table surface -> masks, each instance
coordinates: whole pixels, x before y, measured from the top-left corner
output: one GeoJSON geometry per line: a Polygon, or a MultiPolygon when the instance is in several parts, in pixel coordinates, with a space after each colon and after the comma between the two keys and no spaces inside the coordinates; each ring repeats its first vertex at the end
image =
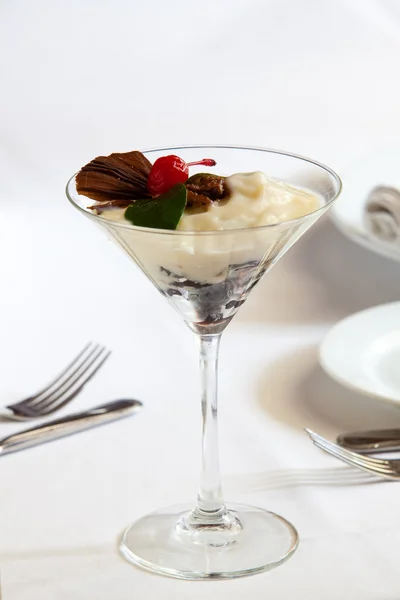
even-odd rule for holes
{"type": "MultiPolygon", "coordinates": [[[[302,430],[305,425],[329,436],[353,428],[400,425],[400,412],[394,407],[348,392],[324,375],[317,362],[318,343],[333,323],[355,311],[400,297],[399,266],[345,240],[326,217],[294,247],[260,285],[224,334],[220,366],[221,459],[226,497],[278,511],[294,523],[302,536],[299,550],[288,563],[268,573],[231,582],[182,582],[148,574],[124,562],[117,553],[117,539],[126,525],[144,513],[161,506],[195,498],[198,474],[200,431],[196,347],[189,330],[145,278],[105,237],[67,204],[63,185],[72,172],[97,154],[180,143],[233,143],[282,148],[314,157],[343,173],[361,155],[398,142],[400,136],[398,59],[400,51],[400,9],[397,0],[322,0],[209,0],[61,2],[17,0],[0,4],[0,151],[1,403],[33,393],[89,339],[99,340],[114,350],[108,364],[65,412],[78,410],[121,397],[137,397],[146,405],[136,417],[1,459],[0,530],[0,560],[3,600],[173,599],[232,598],[394,600],[399,597],[398,551],[400,540],[399,488],[391,482],[362,483],[343,466],[312,446],[302,430]]],[[[17,425],[0,423],[0,437],[21,428],[17,425]]]]}

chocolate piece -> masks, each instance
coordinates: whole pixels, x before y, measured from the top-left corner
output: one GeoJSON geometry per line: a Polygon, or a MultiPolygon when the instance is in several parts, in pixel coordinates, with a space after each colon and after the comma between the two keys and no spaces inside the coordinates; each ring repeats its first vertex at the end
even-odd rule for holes
{"type": "Polygon", "coordinates": [[[203,195],[215,201],[227,197],[229,194],[229,190],[226,184],[224,177],[207,173],[199,173],[189,178],[185,184],[188,191],[203,195]]]}
{"type": "Polygon", "coordinates": [[[97,214],[101,214],[106,210],[112,208],[126,208],[132,204],[132,201],[129,202],[129,205],[127,205],[127,200],[119,199],[115,200],[113,200],[106,202],[99,203],[96,205],[86,207],[90,210],[94,210],[97,214]]]}
{"type": "Polygon", "coordinates": [[[211,204],[212,204],[212,200],[204,194],[197,193],[189,189],[187,191],[187,201],[186,208],[200,208],[206,211],[211,204]]]}
{"type": "Polygon", "coordinates": [[[200,211],[206,211],[213,202],[228,198],[229,194],[229,190],[225,182],[225,177],[207,173],[199,173],[189,178],[185,184],[187,191],[187,208],[200,209],[200,211]]]}
{"type": "Polygon", "coordinates": [[[76,184],[77,192],[101,203],[108,203],[103,206],[116,206],[123,207],[128,206],[136,200],[152,197],[147,188],[147,181],[152,165],[144,155],[138,151],[123,153],[114,153],[109,156],[101,156],[96,158],[82,168],[76,177],[76,184]]]}

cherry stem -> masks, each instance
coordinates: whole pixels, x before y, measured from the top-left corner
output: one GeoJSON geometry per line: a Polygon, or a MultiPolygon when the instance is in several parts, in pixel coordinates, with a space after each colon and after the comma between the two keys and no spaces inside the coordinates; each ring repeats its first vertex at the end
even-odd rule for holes
{"type": "Polygon", "coordinates": [[[206,158],[201,160],[200,161],[187,163],[187,166],[203,165],[208,166],[214,166],[217,164],[215,160],[206,158]]]}

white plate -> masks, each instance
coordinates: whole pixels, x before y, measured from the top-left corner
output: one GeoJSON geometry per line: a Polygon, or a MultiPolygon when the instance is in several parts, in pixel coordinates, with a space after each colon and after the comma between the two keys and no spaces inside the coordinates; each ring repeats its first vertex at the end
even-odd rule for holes
{"type": "Polygon", "coordinates": [[[329,375],[342,384],[352,389],[370,396],[400,405],[400,302],[395,302],[374,307],[355,314],[341,321],[330,330],[322,342],[320,349],[320,364],[329,375]]]}
{"type": "Polygon", "coordinates": [[[343,174],[343,192],[330,212],[333,221],[340,230],[349,238],[374,252],[400,262],[400,250],[390,245],[381,242],[369,234],[363,223],[363,216],[366,199],[372,188],[379,184],[383,184],[400,188],[400,148],[393,148],[382,151],[378,150],[375,154],[366,157],[343,174]]]}

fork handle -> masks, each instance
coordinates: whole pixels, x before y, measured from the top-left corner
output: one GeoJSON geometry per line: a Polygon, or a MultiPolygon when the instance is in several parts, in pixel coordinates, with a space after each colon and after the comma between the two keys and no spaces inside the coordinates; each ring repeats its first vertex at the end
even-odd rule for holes
{"type": "Polygon", "coordinates": [[[361,453],[380,452],[400,450],[400,429],[395,428],[393,429],[389,429],[353,432],[340,435],[337,439],[338,444],[347,448],[361,453]]]}
{"type": "Polygon", "coordinates": [[[7,437],[0,441],[0,453],[2,454],[17,451],[78,432],[119,419],[137,411],[143,404],[136,400],[118,400],[95,408],[51,421],[39,426],[25,430],[7,437]]]}

